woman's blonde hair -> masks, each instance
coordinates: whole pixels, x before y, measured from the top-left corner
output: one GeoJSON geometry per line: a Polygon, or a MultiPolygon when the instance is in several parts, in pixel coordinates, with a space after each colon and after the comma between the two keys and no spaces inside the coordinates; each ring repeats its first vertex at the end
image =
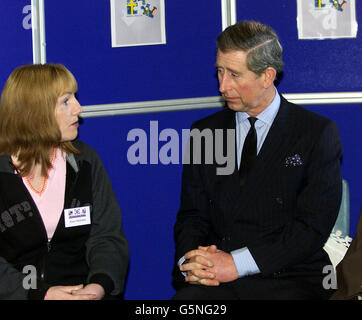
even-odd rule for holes
{"type": "Polygon", "coordinates": [[[71,73],[65,66],[58,64],[35,64],[21,66],[14,70],[10,75],[6,82],[1,95],[0,104],[0,154],[4,154],[16,156],[19,162],[17,169],[22,176],[27,176],[30,172],[34,164],[40,163],[42,170],[42,175],[47,176],[48,169],[51,167],[50,154],[53,148],[60,148],[67,153],[79,153],[79,151],[73,146],[71,142],[61,142],[61,133],[55,117],[55,108],[58,98],[65,92],[77,92],[77,83],[74,77],[71,73]]]}

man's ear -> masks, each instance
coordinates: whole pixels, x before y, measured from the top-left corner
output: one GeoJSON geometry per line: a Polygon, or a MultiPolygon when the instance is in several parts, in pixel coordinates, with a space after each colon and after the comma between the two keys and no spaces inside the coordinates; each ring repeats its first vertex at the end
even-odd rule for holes
{"type": "Polygon", "coordinates": [[[264,88],[266,89],[273,85],[275,79],[277,74],[275,69],[271,67],[267,67],[263,72],[264,88]]]}

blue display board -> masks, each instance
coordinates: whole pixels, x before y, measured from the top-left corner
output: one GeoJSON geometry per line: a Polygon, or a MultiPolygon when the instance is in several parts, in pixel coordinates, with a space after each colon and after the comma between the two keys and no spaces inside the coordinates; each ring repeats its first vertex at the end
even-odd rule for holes
{"type": "Polygon", "coordinates": [[[166,39],[167,43],[163,45],[111,48],[111,26],[110,1],[63,0],[60,6],[58,1],[46,1],[45,6],[47,49],[47,61],[52,62],[60,62],[66,65],[75,75],[79,82],[79,99],[83,105],[185,98],[205,96],[214,96],[218,94],[214,64],[215,60],[215,35],[221,32],[221,1],[199,1],[195,4],[187,1],[165,1],[166,39]]]}
{"type": "Polygon", "coordinates": [[[0,52],[0,89],[2,90],[4,84],[10,73],[18,66],[24,64],[31,64],[33,60],[32,49],[31,11],[30,0],[23,1],[5,0],[0,1],[0,37],[2,42],[0,52]]]}
{"type": "MultiPolygon", "coordinates": [[[[262,0],[256,1],[251,1],[237,0],[237,20],[256,20],[269,25],[276,31],[280,38],[280,41],[283,47],[283,58],[285,62],[285,66],[282,79],[279,84],[278,89],[282,92],[287,93],[332,92],[341,92],[362,91],[362,78],[360,74],[361,67],[362,47],[362,31],[359,30],[356,38],[316,40],[298,40],[297,17],[297,0],[288,0],[268,1],[262,0]]],[[[362,17],[362,7],[358,1],[356,1],[356,13],[357,23],[362,17]]],[[[359,29],[361,29],[361,23],[359,23],[359,29]]]]}

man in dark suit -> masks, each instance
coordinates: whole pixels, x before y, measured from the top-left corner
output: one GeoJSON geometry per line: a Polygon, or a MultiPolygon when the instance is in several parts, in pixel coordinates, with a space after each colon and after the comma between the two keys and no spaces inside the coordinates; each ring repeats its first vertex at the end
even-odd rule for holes
{"type": "Polygon", "coordinates": [[[226,29],[218,36],[216,64],[220,91],[227,104],[227,108],[194,123],[191,132],[196,129],[202,132],[206,129],[214,133],[223,129],[225,139],[227,129],[234,129],[236,142],[235,171],[228,175],[218,174],[216,156],[211,163],[205,161],[210,152],[207,143],[202,144],[203,162],[192,161],[193,155],[201,150],[193,150],[193,136],[188,140],[191,153],[189,164],[184,164],[182,183],[181,205],[175,226],[175,238],[176,244],[174,282],[177,292],[173,299],[328,299],[333,292],[323,287],[323,267],[332,263],[323,247],[335,223],[341,200],[341,178],[340,171],[341,145],[337,125],[330,120],[290,103],[280,95],[274,85],[275,77],[283,70],[282,48],[274,31],[268,26],[252,21],[243,21],[226,29]]]}

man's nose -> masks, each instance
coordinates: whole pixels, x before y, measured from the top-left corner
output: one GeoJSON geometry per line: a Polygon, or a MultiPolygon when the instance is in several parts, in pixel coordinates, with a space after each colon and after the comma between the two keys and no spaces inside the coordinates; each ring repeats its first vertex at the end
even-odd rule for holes
{"type": "Polygon", "coordinates": [[[229,87],[229,81],[227,77],[228,76],[222,75],[224,76],[219,76],[219,89],[220,93],[226,93],[224,92],[228,91],[229,87]]]}

